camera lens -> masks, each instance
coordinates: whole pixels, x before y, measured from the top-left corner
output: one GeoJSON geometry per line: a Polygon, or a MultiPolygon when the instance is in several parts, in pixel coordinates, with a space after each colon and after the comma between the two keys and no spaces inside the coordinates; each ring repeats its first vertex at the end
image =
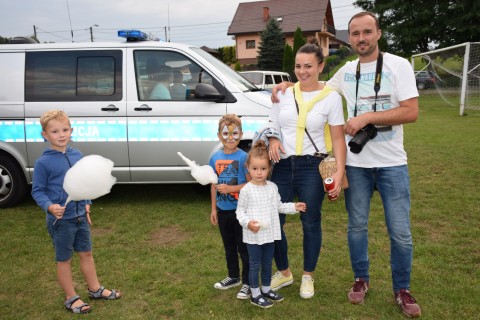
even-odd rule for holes
{"type": "Polygon", "coordinates": [[[365,144],[368,142],[369,138],[367,134],[362,130],[361,130],[357,132],[357,134],[349,141],[348,146],[350,147],[350,151],[357,154],[361,152],[365,144]]]}

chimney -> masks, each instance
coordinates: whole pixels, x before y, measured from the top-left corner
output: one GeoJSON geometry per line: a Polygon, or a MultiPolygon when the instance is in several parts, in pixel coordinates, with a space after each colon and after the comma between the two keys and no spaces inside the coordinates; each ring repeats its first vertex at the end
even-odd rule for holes
{"type": "Polygon", "coordinates": [[[263,7],[263,21],[266,22],[268,21],[270,17],[269,12],[269,7],[263,7]]]}

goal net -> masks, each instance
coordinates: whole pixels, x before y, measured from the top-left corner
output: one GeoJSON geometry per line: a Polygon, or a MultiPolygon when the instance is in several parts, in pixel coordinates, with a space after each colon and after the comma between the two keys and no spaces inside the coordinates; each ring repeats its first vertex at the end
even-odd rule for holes
{"type": "Polygon", "coordinates": [[[465,109],[473,109],[480,110],[480,42],[470,42],[423,53],[413,55],[411,61],[416,77],[417,87],[420,91],[420,94],[437,94],[448,104],[455,107],[459,107],[459,114],[463,115],[465,109]]]}

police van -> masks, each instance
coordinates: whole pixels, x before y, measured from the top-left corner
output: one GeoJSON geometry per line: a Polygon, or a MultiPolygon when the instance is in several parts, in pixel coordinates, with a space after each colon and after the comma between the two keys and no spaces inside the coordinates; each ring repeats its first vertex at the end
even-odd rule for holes
{"type": "Polygon", "coordinates": [[[266,122],[271,103],[269,94],[260,90],[219,60],[203,50],[189,45],[149,40],[144,32],[132,30],[118,32],[119,36],[127,39],[116,43],[76,43],[12,44],[0,45],[0,207],[12,206],[23,199],[32,180],[34,162],[48,145],[41,136],[40,116],[47,110],[58,109],[65,111],[70,118],[73,129],[71,145],[86,154],[99,154],[114,161],[113,174],[119,183],[193,183],[189,168],[176,153],[180,152],[200,164],[207,164],[210,156],[222,146],[217,137],[218,121],[225,113],[234,113],[241,116],[244,134],[239,147],[247,149],[256,130],[266,122]],[[180,79],[176,84],[173,75],[180,74],[180,79]]]}

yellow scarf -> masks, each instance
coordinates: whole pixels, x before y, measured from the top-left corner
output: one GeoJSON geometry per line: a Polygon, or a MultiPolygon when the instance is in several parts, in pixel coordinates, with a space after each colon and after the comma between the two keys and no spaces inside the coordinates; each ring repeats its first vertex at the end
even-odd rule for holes
{"type": "MultiPolygon", "coordinates": [[[[296,155],[301,155],[303,148],[303,141],[305,132],[306,124],[307,113],[312,109],[315,104],[323,99],[335,90],[326,85],[315,97],[306,103],[303,99],[302,91],[301,91],[299,81],[294,86],[295,99],[296,99],[299,109],[298,113],[296,139],[296,155]]],[[[328,153],[330,153],[332,149],[332,143],[330,133],[329,126],[327,123],[324,128],[325,144],[328,153]]]]}

